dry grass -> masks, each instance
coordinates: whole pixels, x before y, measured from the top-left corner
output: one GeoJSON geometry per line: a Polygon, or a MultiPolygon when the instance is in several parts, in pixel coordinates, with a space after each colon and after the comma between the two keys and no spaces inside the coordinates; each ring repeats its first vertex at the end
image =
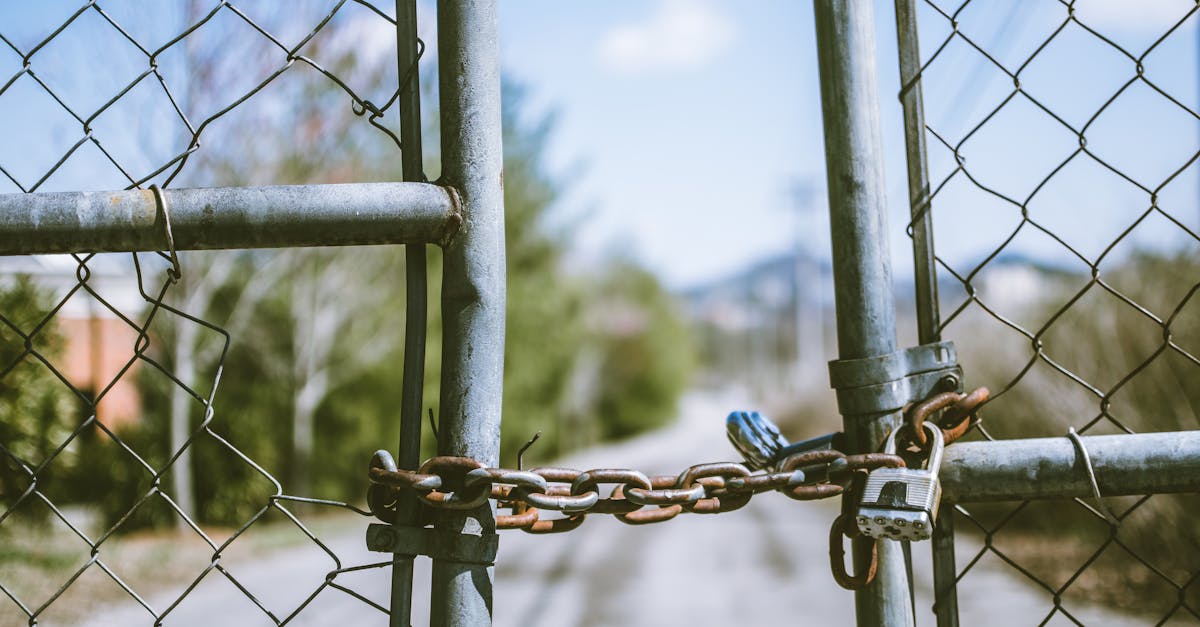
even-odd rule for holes
{"type": "MultiPolygon", "coordinates": [[[[945,336],[957,340],[961,360],[971,385],[989,385],[994,399],[983,408],[984,427],[996,439],[1064,436],[1070,426],[1087,435],[1200,429],[1200,366],[1192,357],[1200,354],[1200,296],[1191,291],[1200,275],[1200,261],[1184,254],[1173,258],[1143,256],[1100,275],[1120,296],[1081,276],[1065,276],[1042,302],[997,311],[1037,339],[1031,339],[974,304],[949,326],[945,336]],[[1175,346],[1165,343],[1166,330],[1175,346]]],[[[1014,537],[1010,557],[1054,588],[1070,582],[1069,592],[1087,599],[1126,607],[1169,608],[1181,598],[1178,588],[1198,573],[1200,550],[1200,495],[1156,495],[1142,503],[1132,497],[1105,500],[1122,521],[1113,543],[1072,581],[1071,577],[1109,536],[1108,526],[1073,501],[1034,503],[1002,526],[995,538],[1014,537]]],[[[1015,505],[968,507],[992,529],[1015,505]]],[[[1193,582],[1182,595],[1194,607],[1200,607],[1200,583],[1193,582]]]]}

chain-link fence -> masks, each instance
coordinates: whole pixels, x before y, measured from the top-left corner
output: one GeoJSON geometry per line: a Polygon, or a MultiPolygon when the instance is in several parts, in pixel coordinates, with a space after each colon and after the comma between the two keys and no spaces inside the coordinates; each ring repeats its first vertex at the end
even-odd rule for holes
{"type": "MultiPolygon", "coordinates": [[[[176,250],[232,247],[205,238],[215,220],[247,242],[274,228],[273,247],[305,243],[279,218],[302,197],[268,185],[422,179],[410,149],[400,174],[399,108],[415,64],[397,63],[397,17],[371,2],[188,2],[153,9],[116,1],[0,8],[0,155],[0,194],[150,188],[146,193],[54,196],[66,211],[28,210],[22,232],[92,230],[104,242],[102,220],[122,217],[164,251],[118,256],[79,250],[147,250],[136,245],[86,246],[64,257],[6,258],[0,305],[0,623],[215,622],[211,599],[269,623],[344,620],[318,614],[330,596],[357,598],[373,617],[406,621],[412,599],[378,585],[381,569],[406,564],[367,555],[360,536],[367,511],[354,505],[365,483],[359,450],[395,441],[391,407],[364,406],[354,386],[394,381],[367,366],[405,361],[404,416],[418,418],[396,473],[413,469],[420,442],[421,377],[412,378],[395,319],[373,324],[356,312],[404,310],[378,283],[400,262],[387,250],[183,253],[176,250]],[[273,547],[303,548],[304,563],[272,563],[287,579],[257,563],[273,547]],[[92,616],[97,603],[124,599],[134,615],[92,616]],[[214,208],[222,203],[276,215],[274,223],[214,208]],[[222,186],[200,200],[177,187],[222,186]],[[175,536],[134,533],[174,525],[175,536]]],[[[1132,15],[1097,4],[963,4],[953,8],[897,0],[900,51],[913,199],[921,344],[955,338],[968,377],[995,390],[980,433],[988,437],[1194,430],[1200,399],[1197,257],[1200,227],[1195,65],[1178,62],[1196,39],[1198,8],[1185,0],[1132,15]]],[[[495,467],[504,327],[498,100],[494,3],[449,4],[447,63],[459,73],[442,85],[447,184],[459,191],[414,213],[427,226],[389,241],[446,244],[440,453],[495,467]],[[460,201],[471,205],[473,224],[451,245],[460,201]]],[[[961,532],[948,546],[935,537],[935,574],[971,588],[983,561],[1011,568],[1045,592],[1046,622],[1084,620],[1080,607],[1100,602],[1108,616],[1183,622],[1200,617],[1200,539],[1194,494],[945,508],[940,527],[961,532]]],[[[490,620],[490,557],[462,554],[467,515],[438,511],[425,554],[435,555],[432,621],[477,624],[490,620]]],[[[731,475],[669,485],[630,472],[631,493],[653,505],[723,509],[708,499],[749,469],[727,467],[731,475]]],[[[832,57],[863,49],[841,3],[819,3],[840,29],[826,60],[843,75],[825,79],[828,100],[862,73],[832,57]]],[[[943,623],[989,611],[985,595],[942,595],[936,608],[943,623]]],[[[575,475],[547,502],[600,498],[575,475]]],[[[884,543],[881,579],[896,592],[898,545],[884,543]]],[[[357,215],[373,205],[346,188],[305,193],[335,195],[357,215]]],[[[315,211],[306,228],[325,229],[325,243],[348,243],[315,211]]],[[[505,471],[515,488],[547,484],[547,476],[505,471]]],[[[859,129],[869,117],[857,111],[827,128],[859,129]]],[[[894,357],[894,347],[862,345],[847,352],[894,357]]],[[[414,526],[417,507],[399,502],[396,521],[414,526]]],[[[764,488],[795,487],[787,474],[764,479],[764,488]]],[[[379,543],[401,555],[419,552],[397,539],[379,543]]],[[[867,295],[845,319],[871,318],[867,295]]],[[[610,497],[601,508],[628,515],[635,509],[610,497]]],[[[839,197],[839,211],[864,209],[839,197]]],[[[476,523],[496,523],[486,507],[476,523]]]]}
{"type": "MultiPolygon", "coordinates": [[[[411,71],[398,72],[396,16],[391,4],[356,1],[283,3],[194,1],[148,5],[116,1],[77,3],[7,3],[0,16],[0,193],[157,188],[150,203],[160,213],[161,253],[10,257],[0,260],[0,563],[0,624],[157,623],[211,624],[210,592],[245,597],[239,621],[304,622],[331,595],[350,595],[382,620],[389,607],[386,589],[366,583],[365,573],[392,563],[361,548],[364,510],[348,502],[362,498],[364,459],[344,452],[379,445],[328,438],[330,430],[358,430],[364,438],[396,433],[388,412],[380,412],[379,424],[364,424],[322,405],[338,388],[399,351],[394,318],[383,330],[352,319],[355,312],[383,307],[390,294],[352,278],[391,272],[395,253],[373,250],[195,253],[175,252],[166,193],[173,187],[400,180],[399,94],[411,71]],[[255,562],[279,546],[306,555],[284,585],[255,562]],[[139,606],[132,614],[103,618],[96,608],[119,600],[139,606]],[[174,525],[176,535],[134,533],[174,525]]],[[[197,248],[229,248],[211,240],[197,248]]]]}
{"type": "MultiPolygon", "coordinates": [[[[929,295],[917,304],[925,341],[939,335],[957,342],[968,379],[993,389],[979,433],[987,439],[1139,432],[1197,429],[1200,401],[1200,155],[1196,47],[1200,12],[1194,2],[1130,3],[1086,2],[1009,3],[896,1],[913,216],[909,231],[917,245],[918,278],[929,295]],[[937,281],[934,286],[931,238],[936,240],[937,281]]],[[[956,543],[934,555],[937,566],[957,587],[963,622],[1005,610],[1006,600],[962,591],[985,584],[989,564],[1018,573],[1043,592],[1044,623],[1063,624],[1099,620],[1085,609],[1102,603],[1105,619],[1180,624],[1200,620],[1200,529],[1192,514],[1200,505],[1195,494],[955,506],[956,543]]],[[[953,595],[939,599],[941,624],[951,624],[953,595]]]]}

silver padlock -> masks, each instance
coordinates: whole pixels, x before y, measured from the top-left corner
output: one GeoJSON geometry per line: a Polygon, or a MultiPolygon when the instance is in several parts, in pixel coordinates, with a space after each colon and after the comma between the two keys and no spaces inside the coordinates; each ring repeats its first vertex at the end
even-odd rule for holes
{"type": "MultiPolygon", "coordinates": [[[[879,468],[869,472],[856,518],[857,527],[866,536],[899,540],[924,540],[931,537],[940,502],[941,488],[938,476],[944,449],[943,434],[935,424],[926,421],[923,426],[931,435],[931,449],[929,459],[925,469],[897,468],[879,468]]],[[[896,454],[895,438],[899,427],[890,433],[884,445],[884,453],[896,454]]]]}

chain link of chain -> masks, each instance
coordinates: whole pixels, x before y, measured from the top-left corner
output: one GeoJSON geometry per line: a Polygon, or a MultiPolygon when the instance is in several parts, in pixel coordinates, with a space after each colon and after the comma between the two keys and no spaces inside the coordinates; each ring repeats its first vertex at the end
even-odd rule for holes
{"type": "MultiPolygon", "coordinates": [[[[774,491],[796,500],[815,500],[843,495],[855,477],[865,478],[867,471],[883,467],[905,467],[902,456],[880,453],[848,455],[836,450],[816,450],[793,454],[777,464],[774,471],[753,472],[742,463],[722,462],[693,465],[677,475],[649,476],[635,469],[600,468],[583,471],[569,468],[545,467],[526,470],[488,467],[472,458],[445,456],[430,458],[417,471],[399,470],[385,452],[378,453],[372,461],[369,473],[373,486],[368,499],[372,512],[382,520],[391,521],[401,491],[411,491],[426,505],[434,509],[471,510],[494,498],[498,507],[512,512],[495,517],[498,529],[521,529],[531,533],[558,533],[578,528],[588,514],[608,514],[627,524],[638,525],[664,522],[684,513],[709,514],[729,512],[745,506],[755,494],[774,491]],[[562,512],[562,517],[543,518],[541,512],[562,512]],[[602,496],[601,485],[613,486],[606,496],[602,496]]],[[[942,393],[913,406],[905,415],[913,433],[922,433],[921,424],[936,411],[946,410],[940,422],[948,444],[959,437],[974,423],[977,407],[988,398],[986,387],[967,394],[942,393]]]]}
{"type": "Polygon", "coordinates": [[[393,518],[393,509],[402,491],[413,491],[425,505],[437,509],[463,510],[477,508],[490,499],[495,499],[499,508],[512,511],[495,517],[498,529],[522,529],[531,533],[557,533],[577,528],[588,514],[610,514],[625,523],[635,525],[665,522],[683,513],[710,514],[729,512],[745,506],[754,495],[775,490],[797,501],[828,498],[842,494],[852,473],[882,467],[899,467],[905,464],[899,456],[876,453],[849,456],[831,449],[798,453],[780,462],[777,472],[752,472],[742,463],[726,462],[692,465],[677,475],[649,476],[635,469],[602,468],[583,471],[569,468],[548,467],[523,470],[488,467],[471,458],[446,456],[430,458],[418,471],[397,470],[383,454],[377,454],[368,473],[374,486],[369,501],[372,511],[385,522],[393,518]],[[563,517],[543,518],[540,512],[559,511],[563,517]],[[604,484],[613,487],[602,497],[604,484]]]}
{"type": "MultiPolygon", "coordinates": [[[[844,495],[841,512],[834,520],[829,533],[829,557],[834,579],[846,589],[860,589],[872,583],[877,567],[877,539],[863,536],[854,523],[855,513],[868,473],[873,469],[906,467],[902,455],[874,453],[848,455],[836,450],[814,450],[793,454],[776,464],[774,470],[754,472],[741,463],[721,462],[692,465],[677,475],[649,476],[635,469],[603,468],[583,471],[569,468],[545,467],[528,470],[489,467],[472,458],[447,456],[430,458],[417,471],[399,470],[386,450],[378,452],[371,461],[368,503],[372,513],[385,522],[395,522],[396,508],[404,492],[414,493],[429,509],[472,510],[492,499],[512,513],[496,515],[496,529],[520,529],[532,534],[559,533],[579,528],[589,514],[608,514],[631,526],[666,522],[684,513],[715,514],[741,509],[757,494],[774,491],[796,500],[815,500],[844,495]],[[854,573],[846,571],[844,537],[854,545],[854,573]],[[562,517],[542,518],[544,511],[560,512],[562,517]],[[602,496],[601,485],[613,486],[606,497],[602,496]]],[[[923,423],[940,410],[943,414],[938,422],[948,445],[962,436],[978,421],[978,409],[989,397],[987,388],[979,388],[968,394],[942,393],[911,406],[905,413],[905,438],[919,450],[925,447],[923,423]]]]}

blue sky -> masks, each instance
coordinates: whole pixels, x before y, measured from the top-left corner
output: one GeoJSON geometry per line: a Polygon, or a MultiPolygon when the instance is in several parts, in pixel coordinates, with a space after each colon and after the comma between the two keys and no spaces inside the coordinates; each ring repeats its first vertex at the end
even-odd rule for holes
{"type": "MultiPolygon", "coordinates": [[[[827,223],[820,214],[798,219],[791,192],[797,183],[815,186],[819,214],[824,212],[824,163],[811,3],[784,0],[749,2],[673,0],[566,3],[541,0],[506,0],[502,5],[502,56],[506,72],[530,86],[540,107],[560,113],[554,161],[565,170],[578,160],[587,166],[567,204],[591,216],[580,234],[584,250],[624,249],[660,271],[672,286],[690,285],[730,272],[764,255],[789,249],[799,231],[813,251],[828,254],[827,223]]],[[[1140,83],[1128,89],[1086,132],[1091,150],[1147,187],[1154,187],[1198,151],[1200,122],[1140,83]]],[[[1092,261],[1149,206],[1149,195],[1082,154],[1066,166],[1029,203],[1030,215],[1092,261]]],[[[1041,179],[1079,146],[1075,135],[1020,96],[1007,105],[961,147],[970,168],[980,182],[1023,202],[1041,179]]],[[[1020,73],[1024,88],[1078,129],[1135,71],[1134,63],[1072,23],[1020,73]]],[[[948,138],[960,138],[1012,92],[1012,80],[957,38],[930,67],[925,94],[930,125],[948,138]]],[[[949,182],[935,202],[938,250],[957,266],[967,266],[999,246],[1020,222],[1020,209],[982,192],[959,175],[949,182]]],[[[959,14],[960,29],[1013,72],[1066,17],[1066,7],[1054,1],[975,1],[959,14]]],[[[893,251],[898,276],[912,273],[907,239],[903,234],[908,209],[892,2],[876,2],[878,62],[893,251]]],[[[1185,0],[1148,0],[1137,5],[1106,0],[1079,0],[1078,18],[1138,55],[1195,5],[1185,0]]],[[[1195,112],[1197,105],[1197,15],[1193,15],[1145,59],[1146,75],[1195,112]]],[[[1196,165],[1162,191],[1159,204],[1196,231],[1200,226],[1196,165]]],[[[1026,226],[1006,249],[1068,266],[1084,263],[1044,234],[1026,226]]],[[[1196,243],[1157,214],[1145,220],[1116,255],[1133,246],[1162,248],[1196,243]]],[[[922,52],[926,59],[949,33],[948,21],[921,4],[922,52]]],[[[931,144],[929,164],[937,182],[953,169],[953,153],[931,144]]]]}
{"type": "MultiPolygon", "coordinates": [[[[501,41],[503,70],[527,88],[531,117],[552,111],[559,117],[548,163],[570,183],[554,219],[575,225],[574,263],[581,265],[614,253],[633,256],[658,272],[672,287],[685,287],[735,272],[755,260],[790,249],[800,236],[809,251],[828,255],[823,146],[811,5],[793,0],[610,0],[603,2],[501,0],[501,41]],[[797,212],[797,188],[808,188],[814,211],[797,212]]],[[[1039,182],[1078,148],[1078,139],[1063,124],[1078,128],[1135,73],[1135,63],[1072,23],[1020,71],[1022,86],[1062,119],[1058,122],[1020,95],[1001,108],[960,147],[975,180],[1018,203],[983,192],[960,173],[949,179],[934,202],[938,251],[955,267],[969,267],[1005,242],[1021,222],[1020,204],[1027,202],[1030,217],[1062,238],[1062,243],[1026,225],[1004,249],[1083,271],[1150,206],[1149,192],[1185,163],[1200,148],[1200,125],[1195,116],[1139,81],[1087,127],[1088,149],[1134,181],[1130,182],[1084,154],[1070,161],[1030,199],[1039,182]],[[1077,260],[1063,242],[1085,257],[1077,260]]],[[[37,73],[79,111],[92,111],[147,64],[90,10],[79,22],[32,58],[37,73]]],[[[1011,94],[1013,80],[959,38],[942,50],[926,75],[928,122],[955,144],[1011,94]]],[[[78,124],[24,76],[0,96],[0,163],[28,186],[82,136],[78,124]]],[[[958,14],[959,29],[1014,73],[1067,15],[1057,0],[973,0],[958,14]]],[[[875,2],[880,94],[893,253],[898,277],[912,272],[904,229],[908,212],[892,1],[875,2]]],[[[178,149],[177,121],[149,80],[93,122],[94,136],[121,161],[145,171],[178,149]]],[[[1196,6],[1189,0],[1118,0],[1078,0],[1079,19],[1137,55],[1196,6]]],[[[1144,59],[1145,76],[1193,112],[1198,109],[1198,15],[1194,14],[1144,59]]],[[[0,2],[0,31],[26,51],[80,5],[63,0],[41,3],[0,2]]],[[[112,189],[129,184],[93,146],[85,143],[39,190],[112,189]]],[[[151,16],[136,2],[109,0],[100,5],[148,46],[158,45],[178,31],[179,5],[169,3],[151,16]]],[[[1194,165],[1157,193],[1160,208],[1200,233],[1200,168],[1194,165]]],[[[1137,248],[1197,248],[1195,240],[1160,214],[1148,217],[1108,258],[1118,259],[1137,248]]],[[[949,21],[921,3],[922,53],[928,58],[949,32],[949,21]]],[[[355,43],[388,58],[390,32],[378,29],[357,31],[355,43]]],[[[930,163],[935,183],[954,170],[953,153],[931,140],[930,163]]],[[[20,55],[0,44],[0,82],[20,71],[20,55]]],[[[234,3],[251,14],[269,14],[272,5],[257,0],[234,3]]],[[[348,25],[369,14],[349,4],[337,17],[348,25]]],[[[247,32],[247,54],[280,54],[264,48],[247,32]]],[[[246,28],[223,13],[211,30],[246,28]]],[[[204,136],[210,142],[230,141],[217,123],[204,136]]],[[[334,0],[314,0],[296,5],[318,10],[334,0]]],[[[0,193],[18,190],[0,176],[0,193]]],[[[299,38],[280,21],[278,35],[299,38]]],[[[431,3],[421,0],[422,15],[429,18],[431,3]]],[[[433,40],[428,18],[422,29],[433,40]]]]}
{"type": "Polygon", "coordinates": [[[795,236],[792,184],[823,177],[823,157],[811,13],[802,2],[762,2],[725,5],[645,2],[568,3],[517,1],[502,4],[502,60],[509,75],[528,85],[536,107],[557,111],[560,119],[552,161],[568,172],[573,163],[582,163],[582,174],[565,205],[587,213],[579,232],[582,248],[592,255],[615,251],[633,254],[677,286],[728,273],[752,260],[790,246],[795,236]],[[673,33],[672,23],[686,22],[673,33]]]}

